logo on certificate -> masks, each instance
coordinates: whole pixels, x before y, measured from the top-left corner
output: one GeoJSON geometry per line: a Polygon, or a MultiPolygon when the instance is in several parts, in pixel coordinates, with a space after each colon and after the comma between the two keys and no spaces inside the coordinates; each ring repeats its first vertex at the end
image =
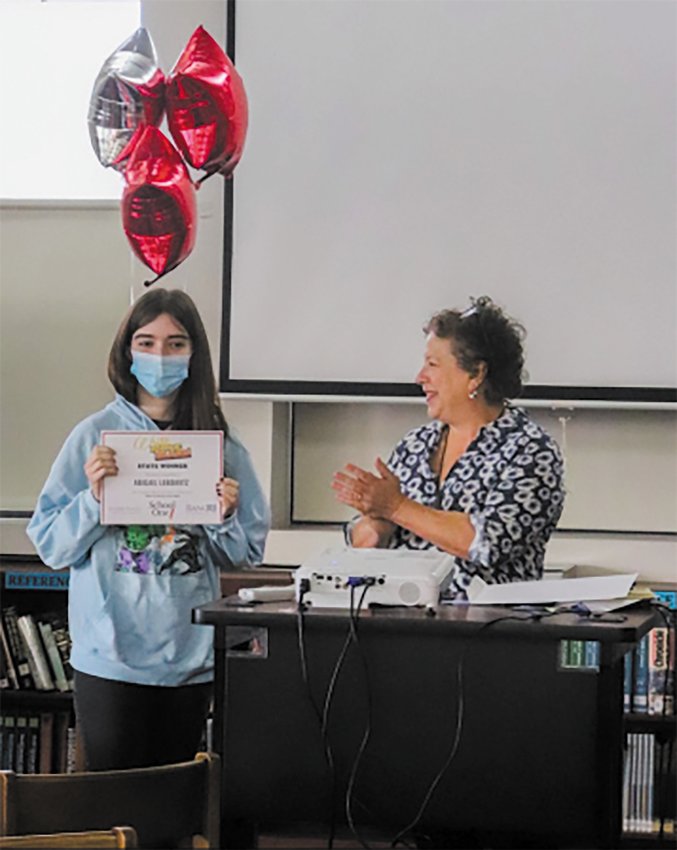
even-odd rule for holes
{"type": "Polygon", "coordinates": [[[189,447],[184,447],[179,441],[173,441],[168,438],[155,438],[150,442],[149,449],[156,461],[184,459],[192,457],[192,449],[189,447]]]}
{"type": "Polygon", "coordinates": [[[162,520],[171,522],[174,518],[176,503],[174,500],[168,501],[157,499],[149,499],[149,509],[153,518],[156,520],[162,520]]]}

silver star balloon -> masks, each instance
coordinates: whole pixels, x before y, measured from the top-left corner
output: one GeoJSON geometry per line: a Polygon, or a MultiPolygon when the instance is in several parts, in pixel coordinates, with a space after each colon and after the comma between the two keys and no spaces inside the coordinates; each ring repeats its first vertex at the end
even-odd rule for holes
{"type": "Polygon", "coordinates": [[[90,138],[96,155],[102,165],[123,171],[139,137],[146,126],[158,126],[164,114],[165,76],[158,66],[155,49],[149,34],[145,28],[141,27],[106,59],[95,81],[89,103],[88,120],[90,138]]]}

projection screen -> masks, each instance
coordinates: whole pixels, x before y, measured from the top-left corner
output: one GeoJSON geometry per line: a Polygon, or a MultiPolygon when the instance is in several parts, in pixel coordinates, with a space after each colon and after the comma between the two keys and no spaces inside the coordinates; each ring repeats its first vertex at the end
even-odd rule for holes
{"type": "Polygon", "coordinates": [[[236,4],[234,52],[250,98],[250,125],[244,156],[235,173],[231,207],[226,214],[221,390],[229,393],[415,395],[412,380],[421,362],[424,320],[441,308],[467,305],[470,296],[488,294],[527,327],[528,397],[677,401],[676,186],[676,4],[657,2],[571,0],[453,0],[261,0],[236,4]]]}

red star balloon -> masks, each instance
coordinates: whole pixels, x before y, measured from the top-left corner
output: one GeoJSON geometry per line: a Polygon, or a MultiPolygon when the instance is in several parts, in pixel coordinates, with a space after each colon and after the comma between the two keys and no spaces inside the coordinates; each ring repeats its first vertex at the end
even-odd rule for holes
{"type": "Polygon", "coordinates": [[[133,251],[142,262],[158,275],[157,279],[178,266],[190,253],[195,243],[196,209],[195,191],[185,165],[173,145],[156,127],[148,126],[143,131],[130,157],[125,173],[126,184],[121,203],[123,228],[133,251]]]}
{"type": "Polygon", "coordinates": [[[146,29],[141,27],[112,53],[104,63],[95,81],[89,103],[88,122],[91,142],[98,159],[102,164],[122,171],[145,125],[160,125],[164,112],[165,77],[158,65],[154,46],[146,29]]]}
{"type": "Polygon", "coordinates": [[[200,26],[195,30],[167,79],[166,101],[168,126],[174,140],[186,161],[196,169],[204,169],[208,176],[217,172],[229,176],[241,158],[247,130],[248,118],[247,98],[242,80],[231,61],[214,39],[200,26]]]}

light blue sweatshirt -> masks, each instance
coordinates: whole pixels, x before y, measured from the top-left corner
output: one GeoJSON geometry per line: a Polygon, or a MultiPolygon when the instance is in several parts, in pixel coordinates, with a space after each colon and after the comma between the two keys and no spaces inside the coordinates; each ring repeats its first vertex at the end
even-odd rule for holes
{"type": "Polygon", "coordinates": [[[69,621],[72,643],[71,664],[76,670],[99,677],[139,684],[174,686],[204,682],[213,679],[213,628],[191,623],[191,610],[220,596],[219,569],[261,563],[270,520],[270,512],[245,446],[230,433],[223,448],[226,474],[239,482],[239,506],[222,524],[199,526],[103,526],[100,522],[100,506],[92,494],[83,466],[104,430],[159,430],[153,421],[119,394],[108,406],[79,423],[68,436],[50,471],[27,531],[42,561],[55,569],[70,566],[69,621]]]}

